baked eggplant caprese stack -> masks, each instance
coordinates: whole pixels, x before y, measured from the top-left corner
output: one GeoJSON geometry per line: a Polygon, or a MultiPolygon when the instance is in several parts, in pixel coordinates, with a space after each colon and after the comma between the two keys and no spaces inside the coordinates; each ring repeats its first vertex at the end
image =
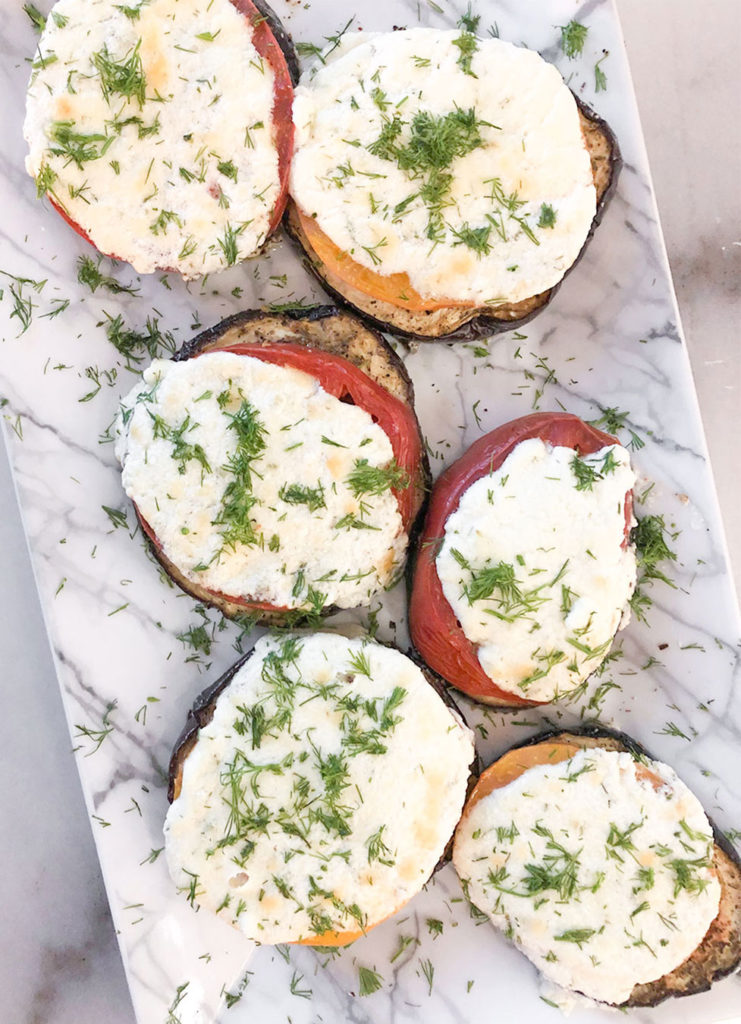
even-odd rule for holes
{"type": "Polygon", "coordinates": [[[105,0],[58,0],[46,22],[28,91],[24,134],[29,146],[27,169],[35,179],[39,196],[46,195],[66,221],[103,253],[128,262],[141,274],[160,269],[178,271],[185,279],[198,277],[256,255],[280,221],[285,205],[293,143],[292,102],[297,63],[291,42],[263,0],[146,0],[120,6],[105,0]]]}
{"type": "Polygon", "coordinates": [[[630,539],[634,475],[627,451],[615,438],[566,413],[535,413],[504,425],[481,438],[435,482],[412,574],[409,614],[412,641],[424,660],[453,686],[481,702],[503,707],[550,702],[581,684],[605,659],[617,630],[626,622],[636,579],[636,558],[630,539]]]}
{"type": "Polygon", "coordinates": [[[260,639],[254,650],[210,689],[195,707],[171,761],[169,809],[165,828],[167,861],[175,883],[199,905],[212,910],[251,939],[263,942],[332,946],[349,944],[398,910],[425,885],[447,848],[465,802],[474,755],[473,736],[416,663],[399,651],[366,639],[321,632],[260,639]]]}
{"type": "Polygon", "coordinates": [[[367,604],[374,594],[390,587],[403,572],[409,540],[428,487],[428,465],[413,405],[413,388],[400,360],[381,336],[332,306],[288,313],[251,311],[231,317],[187,344],[173,360],[154,360],[122,405],[118,419],[116,451],[122,466],[123,484],[156,557],[182,589],[229,615],[247,614],[266,624],[285,625],[305,616],[367,604]]]}
{"type": "Polygon", "coordinates": [[[378,325],[417,339],[472,339],[522,324],[542,308],[581,253],[615,187],[620,165],[618,146],[608,126],[575,98],[556,69],[533,51],[496,39],[475,36],[476,19],[467,18],[459,32],[418,28],[389,33],[358,33],[345,37],[321,67],[308,70],[301,78],[294,101],[295,143],[286,223],[324,287],[378,325]]]}
{"type": "Polygon", "coordinates": [[[469,798],[454,840],[453,861],[469,899],[534,963],[544,978],[561,988],[622,1008],[654,1005],[671,996],[688,995],[708,989],[712,982],[736,970],[741,962],[741,864],[730,843],[712,826],[699,802],[669,766],[651,759],[637,743],[625,735],[593,727],[573,731],[543,734],[503,755],[482,773],[469,798]]]}

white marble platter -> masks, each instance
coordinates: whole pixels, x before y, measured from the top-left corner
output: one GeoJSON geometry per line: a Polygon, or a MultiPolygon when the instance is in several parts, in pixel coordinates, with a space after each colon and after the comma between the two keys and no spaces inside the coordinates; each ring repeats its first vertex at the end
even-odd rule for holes
{"type": "MultiPolygon", "coordinates": [[[[253,948],[227,926],[193,910],[183,895],[174,892],[159,850],[166,803],[164,776],[170,749],[193,699],[252,639],[169,586],[147,556],[122,493],[111,445],[104,440],[119,397],[136,379],[106,338],[105,325],[112,316],[141,332],[152,317],[176,344],[231,313],[255,305],[321,299],[287,241],[279,239],[261,259],[187,288],[172,276],[139,279],[124,266],[102,268],[137,293],[92,292],[77,282],[77,260],[90,250],[41,202],[23,168],[22,114],[24,93],[36,37],[19,4],[0,0],[4,147],[0,159],[0,338],[0,396],[9,448],[71,734],[139,1024],[188,1024],[199,1021],[387,1024],[391,1022],[558,1021],[558,1013],[540,999],[533,968],[487,925],[472,918],[452,869],[447,867],[403,913],[333,959],[299,948],[253,948]],[[360,995],[360,967],[377,971],[379,990],[360,995]]],[[[485,760],[544,725],[595,718],[628,731],[678,770],[722,828],[734,836],[741,825],[741,704],[737,690],[739,623],[692,381],[661,241],[646,160],[616,13],[608,2],[483,0],[473,9],[504,38],[533,47],[558,64],[573,89],[610,122],[626,159],[619,190],[588,252],[547,311],[527,327],[475,346],[399,347],[411,373],[435,475],[486,430],[533,409],[563,409],[596,420],[602,407],[618,407],[643,445],[634,451],[641,494],[654,484],[638,511],[665,515],[678,559],[667,570],[675,586],[655,585],[646,622],[633,621],[616,646],[621,653],[578,702],[508,716],[465,708],[485,760]],[[582,58],[568,62],[559,48],[560,29],[572,18],[590,28],[582,58]],[[607,89],[596,94],[594,65],[604,52],[607,89]]],[[[737,976],[699,996],[629,1015],[638,1020],[706,1024],[731,1018],[741,999],[737,976]]],[[[390,29],[393,25],[454,24],[461,12],[459,4],[379,0],[355,18],[364,29],[390,29]]],[[[300,6],[286,1],[274,5],[296,40],[320,43],[343,28],[353,9],[330,0],[300,6]]],[[[403,583],[385,599],[380,636],[406,642],[403,583]]],[[[610,1011],[580,1008],[573,1017],[584,1024],[606,1020],[610,1011]]]]}

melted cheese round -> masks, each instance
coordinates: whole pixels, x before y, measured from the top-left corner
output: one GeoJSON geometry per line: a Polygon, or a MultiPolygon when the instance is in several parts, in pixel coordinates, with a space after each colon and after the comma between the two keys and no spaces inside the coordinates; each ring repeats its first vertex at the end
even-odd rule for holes
{"type": "Polygon", "coordinates": [[[365,410],[330,396],[310,374],[245,356],[217,351],[181,362],[154,360],[122,406],[118,424],[117,455],[123,466],[123,487],[153,531],[167,556],[190,581],[224,594],[283,607],[319,609],[325,605],[355,607],[395,581],[405,558],[407,539],[391,484],[398,476],[390,440],[365,410]]]}
{"type": "Polygon", "coordinates": [[[472,902],[512,939],[550,981],[599,1001],[620,1004],[629,998],[634,985],[656,980],[682,963],[700,943],[718,911],[721,889],[712,867],[713,843],[710,825],[697,799],[668,766],[650,761],[645,768],[628,754],[589,748],[564,762],[531,768],[513,782],[486,795],[465,814],[455,836],[453,862],[472,902]]]}
{"type": "Polygon", "coordinates": [[[478,39],[465,33],[417,28],[389,34],[363,34],[345,46],[342,55],[302,77],[293,104],[296,135],[290,190],[300,208],[315,219],[324,233],[356,262],[379,274],[406,273],[420,295],[482,305],[518,301],[553,287],[575,261],[588,234],[596,209],[595,187],[574,99],[557,70],[531,51],[494,39],[478,39]],[[476,47],[468,62],[464,48],[476,47]]]}
{"type": "Polygon", "coordinates": [[[46,191],[102,252],[127,261],[142,273],[175,268],[188,279],[221,269],[257,252],[265,239],[280,190],[277,153],[273,138],[274,72],[253,46],[250,20],[227,0],[148,0],[128,7],[103,0],[59,0],[48,18],[28,92],[24,133],[30,149],[26,164],[42,195],[46,191]]]}
{"type": "Polygon", "coordinates": [[[627,621],[627,603],[635,587],[636,564],[633,546],[625,547],[625,497],[635,480],[626,449],[616,444],[579,459],[572,448],[550,446],[539,439],[528,439],[518,444],[498,470],[478,479],[463,493],[457,509],[448,518],[435,566],[443,591],[467,638],[475,645],[482,669],[500,688],[537,701],[549,701],[580,683],[603,662],[616,630],[627,621]]]}
{"type": "Polygon", "coordinates": [[[175,883],[199,904],[213,910],[251,938],[265,942],[292,942],[328,931],[361,932],[402,907],[429,879],[461,814],[474,749],[471,733],[440,699],[417,666],[397,650],[364,640],[323,633],[260,639],[252,655],[218,699],[212,721],[199,731],[197,743],[185,761],[181,793],[169,809],[165,828],[167,861],[175,883]]]}

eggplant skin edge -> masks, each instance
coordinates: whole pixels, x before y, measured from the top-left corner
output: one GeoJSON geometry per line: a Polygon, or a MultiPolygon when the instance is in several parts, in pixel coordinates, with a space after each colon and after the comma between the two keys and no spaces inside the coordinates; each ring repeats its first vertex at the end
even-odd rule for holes
{"type": "MultiPolygon", "coordinates": [[[[477,313],[455,328],[437,333],[426,333],[422,330],[403,327],[404,316],[436,317],[439,313],[423,314],[409,314],[404,310],[387,303],[378,303],[379,307],[388,309],[395,319],[386,321],[381,314],[375,315],[352,300],[343,292],[344,282],[332,286],[308,244],[303,241],[294,201],[290,196],[283,219],[284,229],[300,251],[305,266],[318,280],[325,291],[342,304],[350,308],[369,325],[409,340],[424,342],[471,342],[521,328],[549,305],[565,279],[582,259],[593,236],[616,189],[623,162],[617,138],[607,123],[573,92],[585,135],[593,135],[597,138],[597,150],[590,149],[593,173],[598,194],[596,211],[586,238],[577,257],[558,282],[546,291],[508,307],[514,312],[520,304],[526,311],[520,316],[508,314],[509,318],[477,313]],[[598,149],[600,145],[606,148],[608,157],[600,159],[598,149]],[[598,184],[603,174],[605,159],[607,171],[605,182],[598,184]]],[[[358,292],[359,299],[373,307],[375,300],[358,292]]]]}
{"type": "Polygon", "coordinates": [[[273,9],[263,0],[251,0],[270,29],[285,59],[293,87],[297,86],[300,75],[300,69],[298,57],[290,35],[273,9]]]}
{"type": "MultiPolygon", "coordinates": [[[[431,471],[422,433],[415,411],[413,383],[401,359],[379,332],[369,327],[351,312],[332,305],[318,305],[274,311],[261,309],[246,310],[230,316],[185,342],[172,358],[176,363],[239,341],[254,344],[288,342],[342,356],[415,413],[421,455],[416,484],[419,490],[415,515],[408,534],[407,561],[411,555],[422,527],[426,505],[431,486],[431,471]],[[225,340],[230,333],[235,336],[225,340]]],[[[152,555],[175,584],[202,603],[218,608],[227,618],[245,618],[256,624],[279,628],[319,622],[337,610],[335,606],[326,605],[320,613],[298,609],[287,611],[264,609],[251,610],[186,578],[152,539],[144,528],[142,517],[135,505],[136,515],[152,555]]]]}
{"type": "MultiPolygon", "coordinates": [[[[629,999],[619,1005],[620,1009],[655,1006],[669,998],[688,996],[708,990],[713,983],[737,971],[741,963],[741,858],[727,838],[709,817],[714,839],[714,863],[721,882],[721,896],[719,913],[701,942],[690,957],[676,968],[655,981],[636,985],[629,999]]],[[[590,724],[569,729],[548,729],[507,749],[514,750],[551,741],[571,741],[586,748],[599,747],[630,753],[633,757],[659,761],[634,739],[624,732],[599,725],[590,724]]]]}
{"type": "MultiPolygon", "coordinates": [[[[243,655],[214,682],[198,695],[188,713],[185,725],[175,742],[169,763],[168,774],[167,800],[170,805],[179,795],[182,779],[182,773],[185,761],[197,743],[199,731],[211,721],[218,698],[229,685],[234,677],[253,655],[252,650],[243,655]]],[[[419,668],[428,683],[447,707],[468,727],[465,717],[451,696],[442,678],[435,673],[413,652],[403,652],[393,644],[383,643],[386,647],[400,651],[419,668]]],[[[482,764],[474,744],[474,756],[471,765],[464,803],[464,807],[482,769],[482,764]]],[[[451,860],[455,828],[431,874],[434,875],[451,860]]]]}

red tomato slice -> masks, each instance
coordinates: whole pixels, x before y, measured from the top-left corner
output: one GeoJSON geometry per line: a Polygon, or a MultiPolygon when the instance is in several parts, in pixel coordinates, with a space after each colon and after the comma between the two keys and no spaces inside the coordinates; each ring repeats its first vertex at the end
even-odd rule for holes
{"type": "MultiPolygon", "coordinates": [[[[329,394],[364,409],[389,437],[396,461],[406,472],[410,485],[403,489],[393,489],[405,530],[409,534],[421,501],[420,494],[424,484],[422,441],[416,418],[411,408],[388,392],[353,364],[341,356],[287,342],[264,345],[237,344],[217,350],[254,357],[273,364],[293,367],[313,376],[329,394]]],[[[284,607],[223,594],[217,591],[209,591],[216,596],[244,607],[246,612],[273,611],[289,611],[284,607]]],[[[161,550],[161,544],[147,522],[139,515],[144,531],[153,543],[161,550]]],[[[208,354],[208,349],[192,358],[208,354]]]]}
{"type": "Polygon", "coordinates": [[[278,153],[280,190],[269,228],[269,234],[276,228],[282,217],[288,197],[288,182],[293,151],[294,127],[292,114],[293,86],[285,57],[266,19],[250,0],[231,0],[234,6],[250,20],[253,27],[253,44],[260,55],[270,64],[275,76],[272,121],[274,142],[278,153]]]}
{"type": "Polygon", "coordinates": [[[237,344],[220,350],[254,357],[270,363],[292,367],[312,375],[327,392],[343,401],[349,401],[368,412],[389,438],[398,465],[406,471],[410,485],[402,490],[393,489],[405,529],[408,533],[415,517],[419,491],[423,484],[421,473],[422,457],[422,445],[416,418],[410,407],[389,393],[353,364],[342,357],[296,344],[286,342],[266,345],[237,344]]]}
{"type": "MultiPolygon", "coordinates": [[[[273,139],[278,155],[280,190],[268,229],[268,235],[273,232],[282,218],[288,196],[288,182],[293,151],[294,127],[292,115],[293,85],[285,57],[267,21],[251,0],[231,0],[232,4],[251,22],[253,29],[253,43],[260,56],[268,62],[275,75],[272,115],[273,139]]],[[[54,208],[76,233],[96,249],[95,244],[82,227],[68,215],[51,194],[47,193],[47,197],[54,208]]],[[[104,254],[113,259],[119,258],[114,254],[104,254]]],[[[167,272],[174,268],[158,268],[167,272]]]]}
{"type": "MultiPolygon", "coordinates": [[[[468,640],[443,592],[436,568],[436,557],[447,519],[457,508],[464,492],[479,478],[499,468],[516,445],[526,439],[539,438],[555,446],[570,447],[582,455],[593,453],[605,446],[617,443],[617,439],[585,423],[576,416],[565,413],[534,413],[505,424],[476,441],[465,454],[443,473],[434,486],[417,555],[409,607],[409,623],[412,640],[423,659],[452,685],[475,698],[485,698],[523,706],[538,703],[501,689],[486,675],[478,659],[475,645],[468,640]]],[[[627,546],[632,515],[632,492],[627,492],[625,503],[625,538],[623,544],[627,546]]]]}

